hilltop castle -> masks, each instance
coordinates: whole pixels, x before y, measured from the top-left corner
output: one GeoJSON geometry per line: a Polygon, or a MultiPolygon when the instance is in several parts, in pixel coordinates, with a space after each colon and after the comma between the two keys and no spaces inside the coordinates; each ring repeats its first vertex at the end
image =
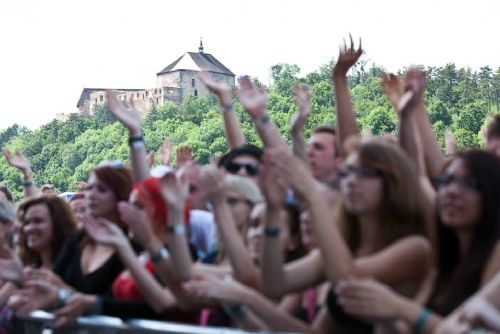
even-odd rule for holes
{"type": "MultiPolygon", "coordinates": [[[[192,96],[207,97],[210,93],[202,83],[198,80],[198,71],[205,70],[210,72],[214,80],[225,83],[231,87],[235,87],[235,75],[212,55],[204,52],[204,47],[200,39],[199,52],[187,52],[162,70],[157,74],[156,83],[156,88],[144,89],[112,89],[118,92],[118,96],[120,100],[126,101],[133,97],[136,106],[141,112],[143,116],[150,112],[154,107],[162,105],[167,102],[171,102],[176,104],[180,104],[186,96],[192,96]]],[[[86,115],[90,115],[95,105],[106,104],[105,90],[109,88],[84,88],[77,103],[77,108],[86,115]]]]}

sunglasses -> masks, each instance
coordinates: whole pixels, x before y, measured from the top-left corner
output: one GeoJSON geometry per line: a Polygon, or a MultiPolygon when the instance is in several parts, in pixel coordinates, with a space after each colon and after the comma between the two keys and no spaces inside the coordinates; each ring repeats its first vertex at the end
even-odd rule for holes
{"type": "Polygon", "coordinates": [[[105,160],[98,164],[98,167],[110,167],[114,169],[119,170],[123,169],[126,167],[122,160],[105,160]]]}
{"type": "Polygon", "coordinates": [[[462,178],[456,177],[450,174],[443,174],[436,179],[437,188],[444,188],[454,184],[458,185],[461,189],[479,191],[480,187],[476,179],[468,177],[462,178]]]}
{"type": "Polygon", "coordinates": [[[349,175],[353,174],[357,176],[359,178],[372,178],[377,177],[381,175],[379,171],[373,168],[367,167],[358,167],[348,166],[350,167],[343,168],[338,171],[338,177],[341,179],[347,178],[349,175]]]}
{"type": "Polygon", "coordinates": [[[239,172],[241,168],[245,168],[246,172],[247,175],[251,176],[255,176],[258,174],[259,170],[259,166],[255,164],[245,163],[247,164],[242,164],[233,162],[229,162],[225,167],[228,172],[232,174],[235,174],[239,172]]]}

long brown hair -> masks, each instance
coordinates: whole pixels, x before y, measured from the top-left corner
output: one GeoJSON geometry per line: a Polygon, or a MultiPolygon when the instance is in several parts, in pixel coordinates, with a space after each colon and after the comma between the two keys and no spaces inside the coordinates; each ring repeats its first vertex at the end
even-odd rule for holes
{"type": "Polygon", "coordinates": [[[24,226],[26,225],[25,216],[30,207],[37,205],[45,205],[48,209],[52,224],[52,239],[50,243],[50,248],[52,260],[56,259],[68,235],[76,228],[77,224],[69,205],[62,199],[54,195],[41,195],[41,196],[29,198],[20,204],[18,211],[18,218],[21,223],[19,242],[20,257],[25,266],[30,266],[37,267],[41,266],[41,257],[39,253],[29,248],[28,249],[26,235],[24,232],[24,226]]]}
{"type": "MultiPolygon", "coordinates": [[[[381,139],[373,139],[359,145],[356,151],[362,166],[373,168],[378,172],[382,180],[383,186],[382,202],[379,211],[379,230],[377,244],[377,250],[382,248],[402,237],[413,234],[425,234],[425,218],[424,203],[416,171],[407,156],[397,145],[381,139]]],[[[361,243],[361,232],[358,218],[347,211],[341,199],[338,220],[351,251],[356,251],[361,243]]]]}
{"type": "MultiPolygon", "coordinates": [[[[97,179],[107,185],[115,195],[117,202],[122,201],[128,201],[133,185],[133,181],[130,169],[126,167],[121,165],[117,166],[112,166],[104,165],[96,168],[91,172],[95,174],[97,179]]],[[[126,230],[126,224],[120,220],[116,222],[118,226],[124,230],[126,230]]]]}

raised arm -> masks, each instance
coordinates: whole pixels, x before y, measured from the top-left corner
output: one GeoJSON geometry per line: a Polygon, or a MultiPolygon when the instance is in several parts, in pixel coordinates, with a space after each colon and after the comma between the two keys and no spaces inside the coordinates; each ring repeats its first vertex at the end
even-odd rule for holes
{"type": "Polygon", "coordinates": [[[236,90],[239,101],[253,121],[258,134],[266,147],[271,147],[286,146],[286,144],[279,132],[270,120],[267,110],[267,94],[265,90],[257,88],[248,76],[244,76],[239,78],[240,87],[236,90]]]}
{"type": "Polygon", "coordinates": [[[328,206],[319,188],[307,167],[302,162],[285,150],[269,150],[272,157],[272,163],[278,174],[289,184],[311,212],[311,217],[314,224],[314,229],[317,242],[321,251],[325,273],[333,285],[339,280],[349,277],[372,277],[390,285],[424,275],[429,268],[430,264],[431,247],[425,238],[418,236],[411,236],[398,240],[387,247],[371,255],[357,258],[352,254],[340,232],[338,227],[332,219],[335,215],[328,206]]]}
{"type": "Polygon", "coordinates": [[[106,90],[107,107],[120,123],[124,125],[129,131],[129,141],[131,160],[133,169],[134,181],[139,182],[149,176],[149,167],[147,157],[146,148],[141,128],[141,119],[140,112],[135,108],[136,107],[132,96],[129,101],[130,107],[125,106],[118,98],[114,91],[106,90]]]}
{"type": "Polygon", "coordinates": [[[349,49],[344,40],[344,48],[339,50],[339,56],[333,70],[333,83],[336,103],[337,123],[337,129],[339,134],[340,146],[343,151],[343,145],[350,136],[359,136],[359,129],[353,108],[348,86],[347,73],[352,66],[358,61],[363,52],[361,45],[361,39],[358,49],[355,49],[353,40],[350,34],[350,44],[349,49]]]}
{"type": "Polygon", "coordinates": [[[298,111],[292,118],[290,131],[292,136],[293,153],[297,156],[307,163],[308,163],[308,160],[306,152],[306,144],[304,136],[304,130],[305,124],[308,118],[312,111],[311,100],[311,95],[309,86],[305,84],[298,84],[294,89],[294,93],[296,102],[298,106],[298,111]]]}
{"type": "Polygon", "coordinates": [[[214,166],[207,166],[202,170],[200,180],[209,200],[213,204],[214,219],[217,224],[222,241],[226,248],[229,259],[233,270],[233,274],[237,280],[248,286],[259,289],[261,285],[259,272],[246,249],[244,242],[237,229],[229,206],[226,201],[225,194],[224,176],[219,169],[214,166]]]}
{"type": "Polygon", "coordinates": [[[396,75],[392,74],[385,74],[381,77],[380,82],[384,92],[390,103],[397,113],[399,121],[399,141],[400,145],[405,151],[410,159],[412,159],[418,171],[420,184],[427,203],[427,213],[429,218],[426,221],[428,235],[435,250],[436,240],[435,203],[436,193],[428,176],[424,153],[420,136],[416,123],[416,111],[406,105],[402,110],[399,104],[406,99],[403,97],[405,90],[404,84],[396,75]]]}
{"type": "Polygon", "coordinates": [[[33,195],[35,191],[35,185],[33,180],[31,166],[29,160],[18,150],[14,153],[10,152],[8,149],[4,148],[3,151],[4,156],[10,166],[17,168],[21,172],[23,176],[23,182],[24,192],[25,198],[29,197],[33,195]]]}
{"type": "Polygon", "coordinates": [[[88,216],[84,216],[82,220],[85,229],[92,239],[101,244],[113,247],[117,252],[124,264],[130,272],[143,297],[152,307],[157,313],[161,313],[175,305],[176,301],[172,294],[167,290],[163,288],[145,268],[143,264],[138,259],[127,238],[124,234],[121,229],[114,224],[105,221],[101,219],[98,220],[88,216]]]}
{"type": "Polygon", "coordinates": [[[218,97],[223,117],[226,136],[230,149],[233,149],[241,146],[245,144],[245,139],[238,119],[233,107],[231,88],[224,84],[215,81],[208,72],[202,71],[199,75],[200,79],[209,90],[218,97]]]}
{"type": "Polygon", "coordinates": [[[301,291],[309,287],[319,284],[324,279],[321,256],[317,250],[310,252],[309,255],[285,265],[282,241],[279,237],[280,232],[280,213],[284,196],[284,191],[279,189],[283,186],[278,183],[278,177],[271,167],[270,156],[267,152],[264,156],[263,167],[261,174],[261,182],[266,200],[266,224],[264,234],[263,254],[262,263],[262,271],[263,291],[268,296],[277,299],[290,292],[301,291]]]}
{"type": "Polygon", "coordinates": [[[164,140],[158,151],[158,153],[160,160],[161,164],[166,166],[170,166],[172,158],[172,146],[173,146],[171,138],[167,136],[164,140]]]}
{"type": "Polygon", "coordinates": [[[168,210],[167,227],[170,234],[170,239],[169,243],[175,280],[179,282],[185,281],[190,279],[192,274],[192,261],[188,243],[188,239],[186,231],[185,212],[185,202],[188,192],[188,184],[182,180],[177,178],[174,173],[169,173],[160,179],[161,194],[167,206],[168,210]]]}
{"type": "Polygon", "coordinates": [[[433,179],[440,175],[445,163],[442,153],[435,135],[432,128],[429,116],[426,109],[423,95],[426,85],[426,75],[424,71],[416,68],[412,68],[407,71],[404,81],[405,90],[405,94],[399,104],[398,109],[415,113],[415,118],[417,127],[422,143],[427,171],[430,178],[433,179]]]}

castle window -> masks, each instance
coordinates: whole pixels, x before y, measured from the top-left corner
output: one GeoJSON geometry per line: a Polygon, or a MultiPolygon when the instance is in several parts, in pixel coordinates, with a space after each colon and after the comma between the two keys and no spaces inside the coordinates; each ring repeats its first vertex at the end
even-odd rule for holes
{"type": "Polygon", "coordinates": [[[194,92],[194,96],[197,97],[198,96],[198,92],[195,88],[194,92]]]}
{"type": "Polygon", "coordinates": [[[159,104],[159,98],[156,98],[156,103],[159,104]]]}
{"type": "Polygon", "coordinates": [[[192,79],[192,83],[191,81],[192,84],[192,87],[195,87],[195,79],[192,79]]]}
{"type": "Polygon", "coordinates": [[[137,97],[138,99],[140,94],[138,93],[137,93],[137,97]]]}
{"type": "Polygon", "coordinates": [[[100,102],[104,101],[103,100],[103,95],[100,95],[100,102]]]}
{"type": "Polygon", "coordinates": [[[150,92],[146,91],[146,97],[148,97],[149,93],[150,92]]]}
{"type": "Polygon", "coordinates": [[[162,90],[160,89],[158,91],[160,95],[162,92],[162,90]]]}
{"type": "Polygon", "coordinates": [[[157,94],[157,89],[155,89],[154,93],[157,94]]]}

